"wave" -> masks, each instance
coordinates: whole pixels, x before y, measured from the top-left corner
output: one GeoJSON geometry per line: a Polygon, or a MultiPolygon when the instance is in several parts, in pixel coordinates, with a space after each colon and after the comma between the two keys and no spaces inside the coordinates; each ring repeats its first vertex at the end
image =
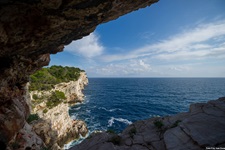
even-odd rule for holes
{"type": "Polygon", "coordinates": [[[77,118],[79,114],[77,112],[75,115],[75,113],[69,116],[72,118],[70,119],[77,120],[77,118]]]}
{"type": "Polygon", "coordinates": [[[107,111],[113,112],[118,110],[121,111],[123,109],[116,108],[115,109],[111,109],[107,111]]]}
{"type": "Polygon", "coordinates": [[[81,107],[76,107],[78,108],[74,108],[71,110],[80,110],[81,107]]]}
{"type": "Polygon", "coordinates": [[[150,118],[162,117],[160,115],[149,115],[150,118]]]}
{"type": "Polygon", "coordinates": [[[126,119],[121,118],[117,118],[111,117],[109,121],[108,119],[108,127],[111,127],[113,125],[114,121],[114,120],[120,122],[124,123],[129,125],[133,123],[132,122],[126,119]]]}
{"type": "Polygon", "coordinates": [[[107,109],[104,107],[100,107],[97,109],[102,109],[108,112],[121,111],[122,109],[117,108],[111,109],[107,109]]]}
{"type": "Polygon", "coordinates": [[[80,135],[79,134],[79,138],[76,140],[70,142],[66,144],[64,144],[63,148],[64,150],[68,150],[72,147],[79,144],[90,135],[90,132],[89,132],[84,136],[86,137],[84,137],[80,135]]]}
{"type": "Polygon", "coordinates": [[[86,104],[90,102],[90,97],[92,96],[88,95],[84,95],[84,99],[83,104],[86,104]]]}
{"type": "Polygon", "coordinates": [[[79,144],[85,139],[91,135],[93,133],[97,133],[98,131],[98,133],[106,130],[106,128],[102,127],[100,123],[96,123],[92,126],[88,126],[89,130],[87,134],[86,133],[85,137],[81,136],[80,134],[80,137],[76,140],[72,141],[66,144],[64,144],[64,147],[63,145],[64,150],[68,150],[72,147],[79,144]]]}
{"type": "Polygon", "coordinates": [[[86,112],[89,113],[92,111],[88,109],[87,108],[86,112]]]}

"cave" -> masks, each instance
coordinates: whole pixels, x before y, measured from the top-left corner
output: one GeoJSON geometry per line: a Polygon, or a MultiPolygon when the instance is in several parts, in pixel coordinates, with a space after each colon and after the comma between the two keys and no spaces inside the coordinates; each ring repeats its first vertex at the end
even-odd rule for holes
{"type": "Polygon", "coordinates": [[[0,128],[0,139],[1,147],[4,147],[15,135],[23,127],[30,112],[25,96],[26,92],[26,83],[29,82],[29,75],[30,75],[44,66],[48,65],[50,60],[50,54],[54,54],[63,51],[64,45],[67,45],[73,41],[88,35],[95,30],[97,25],[110,21],[130,12],[151,5],[159,0],[141,0],[135,1],[131,0],[127,1],[115,0],[111,1],[101,0],[96,1],[92,0],[50,0],[52,1],[42,0],[29,1],[21,0],[5,0],[0,2],[0,43],[1,47],[0,58],[0,128]]]}
{"type": "MultiPolygon", "coordinates": [[[[114,20],[121,16],[131,12],[151,5],[159,1],[157,0],[129,0],[125,1],[119,0],[113,0],[109,1],[103,0],[47,0],[4,0],[0,2],[0,44],[1,48],[0,55],[0,149],[6,149],[9,142],[19,134],[18,131],[27,126],[27,119],[30,114],[30,107],[27,100],[27,83],[30,81],[29,76],[43,67],[48,65],[50,61],[50,54],[55,54],[63,51],[64,47],[74,41],[82,38],[88,35],[94,31],[98,25],[114,20]]],[[[203,139],[200,144],[193,140],[192,144],[192,148],[197,146],[203,149],[207,146],[224,146],[225,132],[223,126],[225,123],[224,118],[225,98],[221,98],[216,101],[211,101],[206,104],[201,104],[191,105],[190,112],[184,115],[177,115],[182,117],[193,116],[197,112],[201,111],[205,108],[210,108],[207,117],[215,119],[210,129],[215,128],[216,135],[206,135],[209,139],[203,139]],[[212,117],[210,113],[215,113],[216,119],[212,117]],[[212,145],[208,142],[214,141],[212,145]],[[218,118],[222,118],[220,121],[218,118]]],[[[130,131],[135,132],[132,125],[123,132],[129,135],[130,131]]],[[[175,149],[177,142],[166,141],[171,144],[169,149],[175,149]]],[[[179,124],[176,119],[169,127],[173,128],[179,124]]],[[[167,131],[167,138],[178,136],[167,131]]],[[[205,114],[199,119],[205,124],[209,120],[204,120],[205,114]]],[[[153,124],[158,121],[154,119],[146,122],[153,124]]],[[[179,146],[189,146],[181,143],[179,146]]],[[[115,145],[120,144],[116,140],[115,145]]],[[[29,146],[23,149],[31,149],[29,146]]],[[[208,130],[207,134],[212,130],[208,130]]],[[[107,138],[112,138],[111,135],[107,138]]],[[[181,135],[186,137],[188,135],[181,135]]],[[[104,134],[99,136],[105,136],[104,134]]],[[[146,144],[152,144],[147,142],[146,144]]],[[[103,140],[103,142],[108,142],[103,140]]]]}

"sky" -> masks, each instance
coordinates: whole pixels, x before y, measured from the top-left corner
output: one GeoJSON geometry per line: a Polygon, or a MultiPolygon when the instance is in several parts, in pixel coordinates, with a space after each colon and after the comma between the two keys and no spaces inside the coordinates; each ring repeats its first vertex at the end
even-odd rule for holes
{"type": "Polygon", "coordinates": [[[161,0],[149,7],[138,10],[123,16],[115,20],[99,25],[93,33],[79,40],[73,42],[65,47],[63,52],[51,56],[51,61],[49,66],[53,65],[72,66],[81,68],[87,72],[88,77],[225,77],[225,0],[161,0]]]}

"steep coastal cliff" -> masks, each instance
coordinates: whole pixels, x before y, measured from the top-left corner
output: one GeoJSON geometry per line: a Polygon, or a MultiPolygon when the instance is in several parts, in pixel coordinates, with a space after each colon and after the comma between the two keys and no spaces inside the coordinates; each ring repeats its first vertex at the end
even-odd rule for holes
{"type": "Polygon", "coordinates": [[[181,113],[173,116],[159,117],[138,121],[134,123],[129,126],[121,133],[117,135],[117,134],[107,132],[99,133],[94,133],[80,144],[70,149],[71,150],[106,150],[157,150],[187,150],[220,149],[224,149],[225,145],[225,97],[210,101],[207,103],[197,103],[190,106],[189,112],[181,113]]]}
{"type": "Polygon", "coordinates": [[[30,147],[34,149],[40,149],[45,147],[56,150],[61,148],[64,144],[87,134],[88,130],[84,121],[79,120],[75,120],[71,119],[68,113],[69,109],[69,105],[72,103],[81,102],[84,100],[84,96],[82,92],[84,86],[88,84],[88,80],[85,72],[80,72],[79,78],[75,81],[63,82],[55,85],[51,90],[41,91],[31,91],[29,94],[30,100],[32,107],[32,111],[31,109],[32,114],[33,114],[30,121],[28,117],[28,121],[31,125],[27,124],[24,127],[15,138],[15,139],[11,141],[8,148],[11,149],[23,149],[27,147],[30,147]],[[49,105],[49,98],[51,99],[52,94],[57,94],[57,93],[65,95],[62,102],[56,105],[49,105]]]}
{"type": "Polygon", "coordinates": [[[84,88],[84,86],[88,84],[88,80],[85,72],[81,72],[79,77],[77,81],[71,81],[67,83],[62,83],[55,85],[55,88],[45,92],[36,91],[32,91],[30,94],[32,98],[31,97],[31,101],[35,101],[32,96],[36,94],[37,96],[44,97],[48,97],[50,96],[52,92],[59,91],[64,93],[65,95],[65,100],[61,103],[54,107],[50,109],[48,107],[47,101],[44,101],[38,105],[36,105],[33,109],[33,113],[37,113],[38,115],[41,119],[32,122],[33,129],[37,135],[41,137],[42,141],[43,140],[47,147],[51,147],[51,149],[56,149],[63,146],[66,143],[72,140],[79,138],[80,135],[85,136],[88,131],[86,125],[83,121],[79,120],[72,120],[69,115],[69,103],[74,102],[81,102],[84,100],[82,91],[84,88]]]}

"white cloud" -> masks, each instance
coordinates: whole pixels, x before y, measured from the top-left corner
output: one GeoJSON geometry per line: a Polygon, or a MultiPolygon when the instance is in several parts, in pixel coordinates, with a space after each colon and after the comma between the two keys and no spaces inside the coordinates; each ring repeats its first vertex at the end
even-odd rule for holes
{"type": "Polygon", "coordinates": [[[196,27],[191,29],[185,30],[181,33],[172,36],[154,44],[145,45],[136,49],[130,50],[126,50],[118,48],[111,48],[107,51],[115,50],[113,54],[105,55],[104,48],[105,49],[99,40],[99,36],[94,33],[90,34],[89,36],[77,41],[73,42],[64,49],[76,55],[77,55],[89,58],[90,62],[84,61],[87,63],[85,69],[89,75],[93,77],[95,76],[100,77],[100,76],[111,77],[204,77],[224,77],[225,73],[225,68],[223,65],[225,62],[225,20],[223,21],[205,24],[201,23],[196,27]]]}
{"type": "Polygon", "coordinates": [[[139,61],[140,66],[141,66],[147,70],[151,70],[151,66],[148,64],[147,64],[142,60],[139,61]]]}
{"type": "Polygon", "coordinates": [[[115,63],[117,64],[112,63],[105,66],[93,67],[89,70],[93,73],[96,74],[103,76],[140,76],[153,71],[150,65],[150,64],[145,63],[143,60],[129,60],[128,62],[124,63],[115,63]]]}
{"type": "Polygon", "coordinates": [[[83,38],[79,40],[75,41],[72,42],[72,43],[65,47],[65,51],[71,52],[72,53],[76,55],[80,55],[84,57],[90,58],[101,55],[103,52],[104,48],[102,44],[101,44],[99,40],[99,36],[95,33],[91,33],[90,35],[83,38]]]}
{"type": "Polygon", "coordinates": [[[161,54],[156,56],[156,58],[163,60],[169,60],[167,61],[174,60],[181,60],[179,59],[185,60],[189,60],[194,58],[197,59],[195,58],[201,59],[201,58],[206,56],[210,54],[210,52],[206,50],[200,50],[202,51],[198,50],[200,51],[180,51],[175,53],[161,54]]]}
{"type": "Polygon", "coordinates": [[[168,69],[172,71],[172,72],[177,71],[178,72],[182,72],[192,70],[190,69],[192,68],[187,65],[177,65],[173,66],[168,66],[168,69]]]}
{"type": "Polygon", "coordinates": [[[197,27],[193,29],[185,31],[182,33],[174,36],[164,41],[159,44],[154,45],[156,49],[158,49],[162,51],[172,52],[175,51],[185,50],[189,49],[189,46],[196,45],[205,45],[200,42],[207,42],[212,39],[218,37],[222,35],[225,35],[225,21],[221,22],[219,22],[207,24],[200,25],[197,27]]]}
{"type": "Polygon", "coordinates": [[[113,55],[106,55],[100,59],[104,60],[102,61],[110,62],[122,60],[138,58],[147,57],[155,58],[163,60],[178,59],[198,59],[204,57],[216,57],[221,55],[221,53],[225,53],[225,45],[221,44],[225,39],[225,21],[221,21],[207,24],[200,24],[195,28],[183,31],[182,33],[172,36],[169,38],[158,43],[144,46],[126,53],[113,55]],[[216,51],[216,49],[220,49],[220,51],[216,51]]]}

